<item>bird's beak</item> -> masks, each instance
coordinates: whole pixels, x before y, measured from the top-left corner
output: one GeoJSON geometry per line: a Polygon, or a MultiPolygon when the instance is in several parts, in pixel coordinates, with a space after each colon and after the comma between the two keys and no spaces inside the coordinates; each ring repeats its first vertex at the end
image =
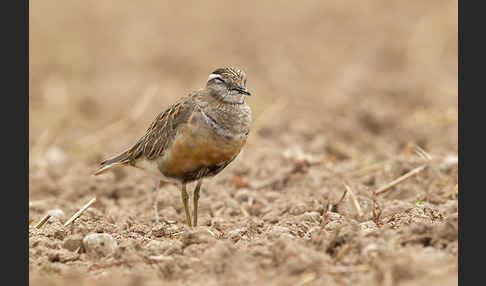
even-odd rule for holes
{"type": "Polygon", "coordinates": [[[241,93],[248,95],[246,96],[251,96],[251,93],[244,87],[238,87],[233,89],[236,90],[241,93]]]}

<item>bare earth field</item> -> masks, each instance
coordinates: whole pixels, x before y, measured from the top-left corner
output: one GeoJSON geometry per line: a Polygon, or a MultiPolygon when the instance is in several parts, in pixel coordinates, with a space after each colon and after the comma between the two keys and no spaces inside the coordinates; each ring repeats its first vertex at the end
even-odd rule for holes
{"type": "Polygon", "coordinates": [[[29,197],[29,272],[31,285],[189,285],[458,285],[458,232],[457,1],[343,1],[247,2],[202,1],[187,3],[152,1],[45,1],[30,2],[29,197]],[[245,69],[252,97],[246,98],[253,111],[253,124],[247,145],[235,161],[221,173],[202,185],[198,228],[185,227],[185,217],[177,186],[166,184],[159,189],[161,222],[156,225],[152,208],[155,181],[135,168],[119,168],[97,177],[92,175],[101,160],[129,146],[140,137],[158,113],[189,92],[203,87],[210,71],[229,65],[245,69]],[[93,197],[97,201],[69,226],[63,224],[93,197]],[[90,234],[99,234],[104,240],[92,244],[82,241],[90,234]],[[39,229],[34,226],[50,211],[54,216],[39,229]],[[412,172],[412,176],[393,181],[412,172]]]}

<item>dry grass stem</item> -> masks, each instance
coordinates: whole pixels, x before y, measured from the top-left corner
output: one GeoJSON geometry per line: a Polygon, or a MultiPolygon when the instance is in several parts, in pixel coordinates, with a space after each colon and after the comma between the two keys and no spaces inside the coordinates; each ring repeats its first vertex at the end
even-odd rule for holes
{"type": "Polygon", "coordinates": [[[242,206],[241,205],[240,209],[243,214],[245,217],[249,217],[249,214],[247,210],[242,206]]]}
{"type": "Polygon", "coordinates": [[[321,225],[321,231],[323,230],[325,225],[327,221],[328,215],[329,210],[332,209],[332,205],[329,203],[329,199],[327,194],[324,194],[323,199],[322,205],[323,207],[323,211],[321,225]]]}
{"type": "Polygon", "coordinates": [[[384,161],[380,162],[374,163],[359,169],[354,171],[352,171],[347,175],[351,176],[360,176],[365,175],[369,173],[379,169],[383,167],[383,165],[384,165],[390,161],[384,161]]]}
{"type": "Polygon", "coordinates": [[[336,262],[340,261],[352,248],[352,245],[350,244],[348,244],[343,247],[342,247],[336,256],[335,259],[336,262]]]}
{"type": "Polygon", "coordinates": [[[345,197],[348,192],[348,191],[347,187],[343,193],[342,197],[340,199],[335,205],[335,206],[339,206],[337,205],[341,204],[345,197]]]}
{"type": "Polygon", "coordinates": [[[414,145],[414,150],[416,154],[423,158],[427,160],[431,160],[432,158],[433,157],[419,146],[417,144],[415,147],[414,145]]]}
{"type": "Polygon", "coordinates": [[[375,223],[376,225],[380,225],[380,221],[379,220],[381,216],[382,212],[382,210],[380,204],[378,203],[376,193],[373,193],[372,199],[373,201],[372,219],[375,223]]]}
{"type": "Polygon", "coordinates": [[[326,212],[325,210],[326,217],[327,219],[327,216],[332,210],[336,205],[334,205],[330,203],[326,206],[328,206],[326,212]]]}
{"type": "Polygon", "coordinates": [[[48,221],[51,216],[52,215],[48,214],[44,216],[34,227],[38,229],[39,229],[48,221]]]}
{"type": "Polygon", "coordinates": [[[209,231],[207,232],[214,237],[217,237],[215,233],[208,228],[205,230],[209,231]]]}
{"type": "Polygon", "coordinates": [[[44,205],[45,204],[47,200],[39,200],[35,201],[29,201],[29,208],[31,207],[35,207],[44,205]]]}
{"type": "Polygon", "coordinates": [[[96,198],[93,198],[86,204],[77,212],[64,224],[64,226],[68,226],[70,224],[76,219],[87,209],[94,203],[96,202],[96,198]]]}
{"type": "Polygon", "coordinates": [[[350,196],[353,203],[353,205],[357,212],[359,217],[362,217],[363,213],[359,203],[356,196],[355,195],[352,191],[350,187],[346,184],[345,183],[345,187],[350,196]]]}
{"type": "Polygon", "coordinates": [[[377,190],[376,190],[375,194],[378,195],[387,191],[392,187],[415,175],[416,175],[422,171],[426,168],[426,165],[422,165],[422,166],[416,168],[403,175],[382,187],[377,190]]]}

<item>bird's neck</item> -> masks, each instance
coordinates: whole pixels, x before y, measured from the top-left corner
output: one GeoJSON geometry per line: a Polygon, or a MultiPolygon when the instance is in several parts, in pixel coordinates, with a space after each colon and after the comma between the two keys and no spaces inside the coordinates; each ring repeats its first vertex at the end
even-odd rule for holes
{"type": "Polygon", "coordinates": [[[251,111],[249,107],[245,102],[236,104],[225,101],[217,97],[213,96],[209,94],[204,94],[206,95],[201,96],[200,101],[203,112],[210,116],[215,122],[225,129],[230,130],[237,132],[242,131],[239,129],[246,129],[249,125],[251,121],[251,111]]]}

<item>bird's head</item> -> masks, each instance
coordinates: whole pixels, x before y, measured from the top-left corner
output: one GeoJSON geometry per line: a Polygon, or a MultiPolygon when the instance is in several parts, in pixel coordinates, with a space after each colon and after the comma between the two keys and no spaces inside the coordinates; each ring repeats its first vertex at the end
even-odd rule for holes
{"type": "Polygon", "coordinates": [[[244,103],[245,97],[251,95],[246,86],[246,76],[245,72],[239,69],[230,67],[224,68],[219,68],[214,71],[209,75],[206,87],[209,90],[210,94],[225,102],[235,104],[239,104],[244,103]]]}

